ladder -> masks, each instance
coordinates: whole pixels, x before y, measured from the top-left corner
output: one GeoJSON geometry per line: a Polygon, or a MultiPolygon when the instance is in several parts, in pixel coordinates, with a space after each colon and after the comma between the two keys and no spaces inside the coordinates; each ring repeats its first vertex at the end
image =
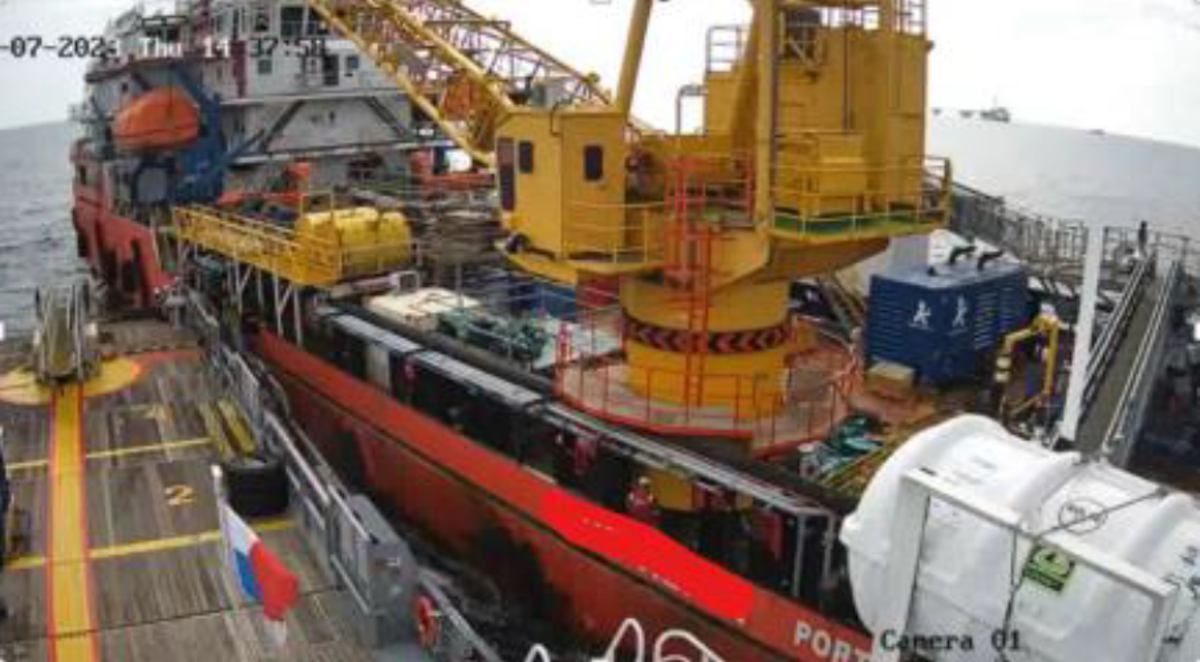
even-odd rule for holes
{"type": "Polygon", "coordinates": [[[692,191],[691,167],[685,162],[676,168],[671,199],[673,214],[671,231],[674,241],[665,268],[668,279],[675,282],[682,290],[682,295],[677,300],[685,310],[687,336],[683,390],[683,400],[687,406],[703,403],[705,361],[708,351],[713,273],[713,229],[704,217],[707,202],[705,190],[701,182],[697,199],[693,202],[692,191]]]}
{"type": "Polygon", "coordinates": [[[860,297],[850,291],[836,274],[829,274],[815,279],[824,295],[838,322],[842,326],[848,337],[853,334],[854,330],[862,328],[866,319],[866,306],[860,297]]]}
{"type": "Polygon", "coordinates": [[[39,382],[49,384],[75,379],[82,383],[99,367],[98,332],[91,319],[92,311],[90,285],[85,279],[71,284],[40,288],[35,295],[37,325],[32,346],[34,372],[39,382]]]}

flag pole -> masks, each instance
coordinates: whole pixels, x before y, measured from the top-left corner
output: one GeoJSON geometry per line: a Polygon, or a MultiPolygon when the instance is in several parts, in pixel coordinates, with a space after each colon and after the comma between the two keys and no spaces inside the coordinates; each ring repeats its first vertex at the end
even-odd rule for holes
{"type": "Polygon", "coordinates": [[[230,571],[237,572],[232,555],[232,551],[228,543],[229,539],[225,508],[226,502],[226,495],[224,485],[224,476],[221,468],[218,464],[214,463],[209,466],[213,480],[213,492],[217,510],[222,553],[226,568],[226,577],[230,571]]]}
{"type": "MultiPolygon", "coordinates": [[[[213,464],[210,468],[212,474],[214,494],[218,513],[221,540],[226,566],[225,577],[237,577],[242,570],[238,567],[237,555],[232,540],[242,535],[231,536],[231,528],[240,531],[244,529],[255,540],[253,553],[255,558],[265,557],[289,578],[292,585],[290,589],[292,595],[290,603],[282,607],[277,615],[278,619],[268,615],[271,610],[269,590],[278,584],[268,584],[257,589],[264,592],[264,596],[250,596],[263,602],[262,614],[264,627],[269,641],[277,648],[282,648],[286,645],[287,629],[285,614],[295,601],[297,579],[287,571],[254,534],[249,527],[228,504],[226,487],[223,472],[218,464],[213,464]],[[231,523],[231,517],[235,523],[231,523]]],[[[276,572],[273,576],[278,577],[280,573],[276,572]]],[[[256,577],[255,582],[263,581],[256,577]]],[[[244,587],[240,587],[244,593],[244,587]]]]}

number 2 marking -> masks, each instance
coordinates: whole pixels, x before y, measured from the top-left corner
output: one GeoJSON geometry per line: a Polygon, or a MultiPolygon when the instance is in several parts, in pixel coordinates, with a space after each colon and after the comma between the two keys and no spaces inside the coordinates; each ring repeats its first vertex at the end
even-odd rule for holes
{"type": "Polygon", "coordinates": [[[190,504],[194,502],[194,489],[188,485],[174,485],[165,488],[165,495],[168,505],[172,507],[178,507],[190,504]]]}

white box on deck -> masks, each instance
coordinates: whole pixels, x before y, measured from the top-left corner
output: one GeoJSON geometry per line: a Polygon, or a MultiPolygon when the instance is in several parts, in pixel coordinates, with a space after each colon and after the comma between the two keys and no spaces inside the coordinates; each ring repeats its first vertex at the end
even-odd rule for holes
{"type": "Polygon", "coordinates": [[[392,320],[426,331],[435,331],[437,324],[437,318],[439,314],[461,309],[479,308],[479,302],[471,297],[441,288],[424,288],[411,292],[382,295],[368,298],[366,305],[367,309],[374,313],[392,320]]]}
{"type": "Polygon", "coordinates": [[[853,514],[845,519],[840,536],[848,551],[850,580],[859,616],[873,633],[896,640],[900,634],[926,636],[926,642],[958,637],[957,649],[921,652],[936,662],[995,662],[999,657],[993,635],[1018,633],[1021,649],[1004,651],[1011,662],[1130,662],[1143,659],[1141,646],[1151,630],[1149,600],[1126,585],[1117,583],[1060,550],[1067,542],[1107,561],[1111,570],[1118,563],[1180,587],[1174,607],[1167,616],[1169,641],[1157,662],[1194,662],[1200,658],[1200,605],[1200,508],[1191,496],[1171,491],[1103,461],[1084,461],[1078,453],[1057,453],[1013,435],[993,420],[967,415],[923,431],[905,442],[876,472],[853,514]],[[1012,533],[942,501],[930,501],[920,544],[907,632],[889,632],[882,621],[887,606],[889,555],[899,542],[893,527],[901,497],[902,479],[911,472],[932,474],[999,512],[1015,512],[1026,535],[1018,540],[1012,533]],[[974,643],[972,652],[958,645],[967,638],[974,643]]]}

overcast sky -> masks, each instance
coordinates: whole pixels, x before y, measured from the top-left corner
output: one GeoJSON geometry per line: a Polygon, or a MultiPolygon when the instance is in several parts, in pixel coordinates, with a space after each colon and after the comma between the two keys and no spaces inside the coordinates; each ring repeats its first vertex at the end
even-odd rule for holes
{"type": "MultiPolygon", "coordinates": [[[[1090,128],[1200,145],[1200,0],[929,0],[934,47],[931,69],[931,105],[954,108],[979,108],[997,101],[1009,107],[1020,121],[1090,128]]],[[[608,86],[615,86],[630,0],[469,0],[469,4],[485,13],[509,17],[521,33],[580,68],[600,73],[608,86]]],[[[657,5],[635,109],[639,115],[664,129],[673,125],[673,101],[678,85],[696,80],[703,65],[704,34],[707,25],[746,21],[748,4],[740,0],[673,0],[657,5]]],[[[63,119],[82,93],[82,64],[44,55],[36,61],[16,61],[0,52],[0,127],[63,119]]],[[[19,34],[38,34],[55,41],[60,35],[94,35],[102,32],[106,20],[130,4],[129,0],[0,0],[0,44],[19,34]]]]}

